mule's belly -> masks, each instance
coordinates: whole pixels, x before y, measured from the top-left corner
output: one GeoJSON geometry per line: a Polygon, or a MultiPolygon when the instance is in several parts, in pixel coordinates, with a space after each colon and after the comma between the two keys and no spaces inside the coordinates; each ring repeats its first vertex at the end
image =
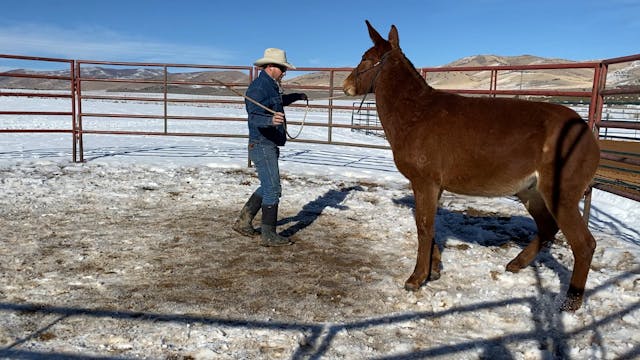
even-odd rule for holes
{"type": "Polygon", "coordinates": [[[533,172],[516,177],[502,177],[498,175],[493,177],[481,178],[464,178],[466,177],[448,179],[442,183],[442,188],[450,192],[467,195],[492,197],[513,195],[524,189],[528,188],[536,183],[538,177],[537,172],[533,172]]]}

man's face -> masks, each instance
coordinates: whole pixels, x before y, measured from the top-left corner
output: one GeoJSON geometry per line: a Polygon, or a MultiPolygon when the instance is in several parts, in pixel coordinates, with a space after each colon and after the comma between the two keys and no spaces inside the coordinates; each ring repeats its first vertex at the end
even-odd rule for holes
{"type": "Polygon", "coordinates": [[[275,64],[269,64],[267,68],[269,75],[274,79],[279,82],[280,82],[285,75],[287,70],[288,69],[284,66],[275,64]]]}

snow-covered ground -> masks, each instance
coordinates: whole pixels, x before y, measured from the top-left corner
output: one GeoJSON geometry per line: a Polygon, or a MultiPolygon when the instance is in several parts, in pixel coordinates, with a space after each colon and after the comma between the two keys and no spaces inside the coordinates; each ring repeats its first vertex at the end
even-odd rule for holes
{"type": "MultiPolygon", "coordinates": [[[[85,164],[71,163],[70,134],[0,134],[0,358],[160,358],[233,359],[241,358],[512,359],[627,359],[640,357],[640,204],[596,190],[593,199],[590,227],[598,241],[583,307],[573,314],[556,311],[564,296],[574,259],[562,236],[529,267],[516,275],[503,270],[535,231],[535,225],[515,198],[476,198],[445,193],[438,213],[436,241],[443,250],[443,276],[414,293],[405,291],[402,286],[414,267],[417,243],[413,214],[413,197],[406,180],[395,171],[390,150],[316,145],[290,142],[282,150],[281,167],[283,182],[280,229],[298,241],[289,248],[262,248],[257,240],[240,236],[229,229],[234,217],[259,182],[247,165],[246,140],[236,138],[85,136],[85,164]]],[[[182,106],[173,111],[199,116],[243,116],[243,108],[182,106]]],[[[54,117],[0,117],[0,128],[55,126],[54,117]]],[[[0,109],[43,108],[55,112],[55,99],[24,104],[25,98],[0,97],[0,109]]],[[[147,113],[149,103],[128,104],[94,101],[92,111],[106,113],[117,107],[125,113],[147,113]]],[[[348,131],[335,133],[333,140],[381,144],[382,139],[348,131]]],[[[140,121],[97,119],[92,126],[140,128],[140,121]]],[[[302,138],[326,139],[326,128],[304,127],[302,138]]],[[[243,133],[245,125],[222,122],[215,132],[243,133]]],[[[290,120],[302,117],[302,109],[288,110],[290,120]]],[[[193,130],[189,122],[180,122],[176,131],[193,130]]],[[[333,120],[348,122],[350,114],[344,112],[333,120]]],[[[309,118],[320,122],[324,114],[309,113],[309,118]]]]}

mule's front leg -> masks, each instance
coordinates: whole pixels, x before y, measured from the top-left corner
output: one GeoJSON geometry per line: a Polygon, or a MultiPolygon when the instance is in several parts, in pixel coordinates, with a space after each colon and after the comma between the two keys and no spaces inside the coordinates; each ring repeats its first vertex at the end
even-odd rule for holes
{"type": "MultiPolygon", "coordinates": [[[[413,184],[413,188],[416,206],[415,211],[415,216],[418,238],[418,248],[416,265],[413,273],[405,283],[405,290],[416,291],[427,280],[432,262],[432,256],[434,249],[434,237],[435,231],[434,226],[439,194],[439,189],[436,185],[413,184]]],[[[432,274],[434,279],[439,277],[439,268],[440,254],[436,247],[437,254],[436,259],[433,259],[433,265],[437,268],[437,272],[432,274]]]]}

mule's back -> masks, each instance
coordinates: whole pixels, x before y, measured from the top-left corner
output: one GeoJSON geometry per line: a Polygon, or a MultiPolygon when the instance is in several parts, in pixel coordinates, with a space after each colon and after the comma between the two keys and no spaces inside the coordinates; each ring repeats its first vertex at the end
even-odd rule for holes
{"type": "MultiPolygon", "coordinates": [[[[417,119],[410,123],[406,122],[406,134],[396,146],[400,156],[395,156],[397,168],[408,178],[421,178],[427,176],[439,179],[444,189],[461,194],[490,196],[511,195],[530,184],[547,165],[560,166],[554,155],[545,151],[559,144],[567,143],[561,136],[571,135],[562,129],[568,126],[576,127],[583,131],[588,130],[586,123],[571,109],[555,104],[508,99],[466,97],[434,90],[429,94],[413,102],[414,109],[407,109],[408,114],[417,114],[417,119]]],[[[592,157],[598,151],[594,136],[587,134],[583,140],[585,152],[574,156],[592,157]]],[[[584,175],[592,178],[593,173],[584,175]]],[[[390,122],[402,120],[393,118],[390,122]]]]}

